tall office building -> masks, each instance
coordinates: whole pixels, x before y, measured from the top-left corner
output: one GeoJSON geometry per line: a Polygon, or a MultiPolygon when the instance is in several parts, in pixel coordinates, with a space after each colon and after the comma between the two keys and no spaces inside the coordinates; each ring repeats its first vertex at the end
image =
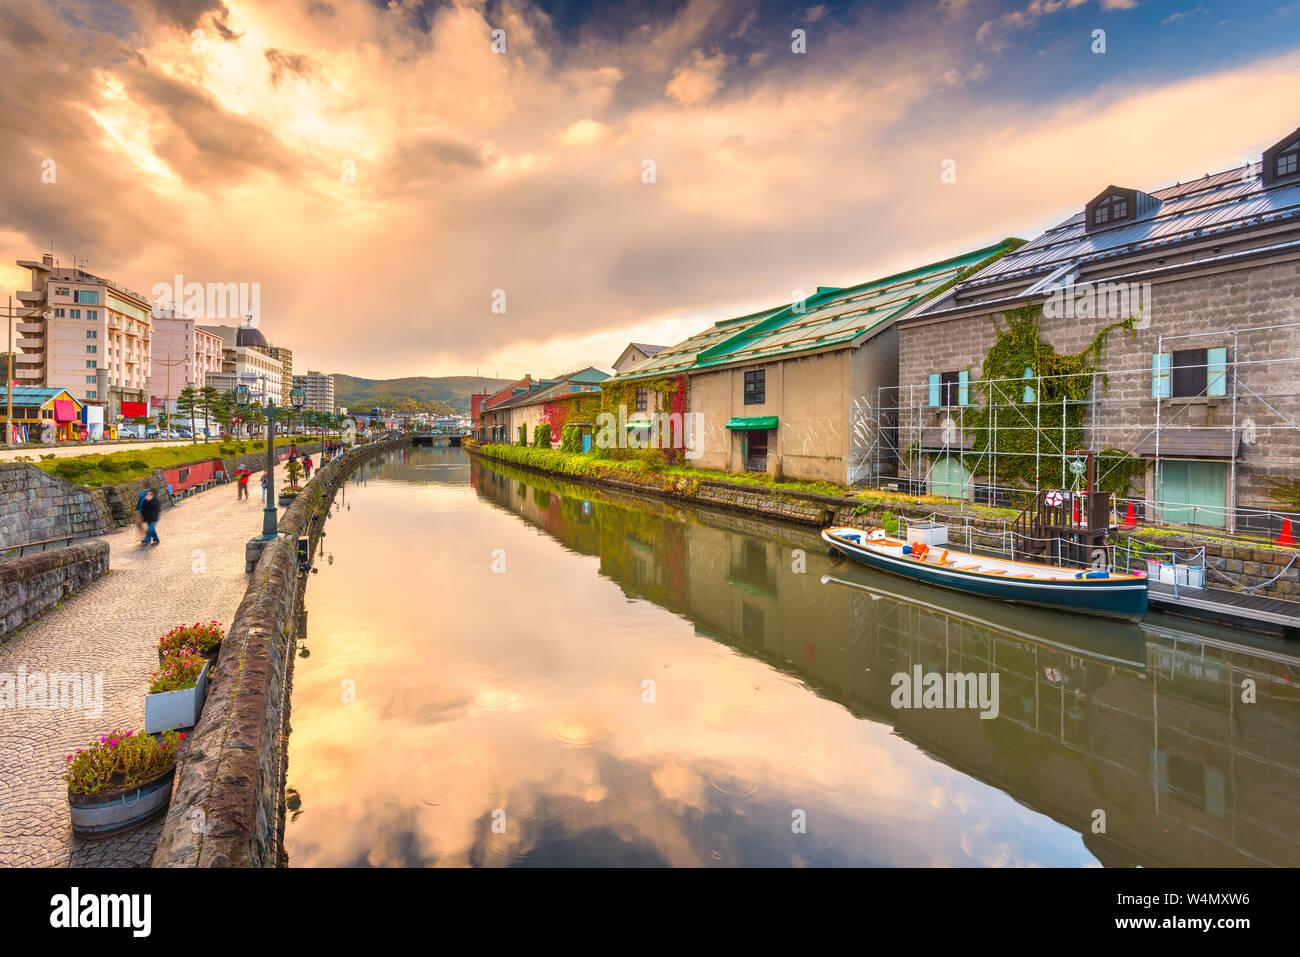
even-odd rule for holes
{"type": "Polygon", "coordinates": [[[306,395],[304,407],[328,414],[333,414],[335,410],[334,375],[323,374],[317,371],[309,371],[305,375],[293,376],[293,385],[302,387],[306,395]]]}
{"type": "Polygon", "coordinates": [[[290,394],[294,381],[292,358],[292,351],[286,347],[268,345],[265,352],[282,363],[282,396],[280,403],[282,407],[291,407],[290,394]]]}

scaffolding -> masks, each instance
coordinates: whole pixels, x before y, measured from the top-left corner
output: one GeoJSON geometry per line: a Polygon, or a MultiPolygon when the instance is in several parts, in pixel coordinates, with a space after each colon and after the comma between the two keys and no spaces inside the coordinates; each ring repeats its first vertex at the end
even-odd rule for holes
{"type": "Polygon", "coordinates": [[[1113,496],[1119,517],[1152,523],[1278,534],[1285,520],[1300,518],[1265,501],[1266,480],[1300,475],[1300,355],[1295,354],[1300,322],[1158,336],[1150,367],[1094,370],[1085,399],[1066,398],[1064,380],[1079,376],[1030,374],[1020,379],[949,379],[936,386],[933,381],[880,388],[850,404],[849,485],[932,495],[984,504],[1022,507],[1042,491],[1080,492],[1081,474],[1072,464],[1083,450],[1128,453],[1098,462],[1097,488],[1120,483],[1133,455],[1148,466],[1113,496]],[[1225,468],[1223,504],[1194,500],[1166,480],[1170,462],[1217,462],[1225,468]]]}

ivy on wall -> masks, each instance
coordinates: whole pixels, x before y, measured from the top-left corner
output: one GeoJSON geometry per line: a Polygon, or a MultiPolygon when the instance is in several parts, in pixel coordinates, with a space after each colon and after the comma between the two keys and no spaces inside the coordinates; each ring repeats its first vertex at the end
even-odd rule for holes
{"type": "MultiPolygon", "coordinates": [[[[684,427],[687,404],[688,379],[686,375],[637,380],[607,381],[601,386],[601,411],[617,416],[620,406],[625,406],[629,416],[635,413],[636,390],[643,388],[658,396],[660,400],[648,402],[647,413],[676,414],[680,416],[684,427]]],[[[676,463],[682,458],[683,449],[668,448],[663,450],[666,460],[676,463]]],[[[613,455],[619,459],[625,456],[613,455]]]]}
{"type": "MultiPolygon", "coordinates": [[[[1106,387],[1106,375],[1101,370],[1109,334],[1119,328],[1133,336],[1137,315],[1103,327],[1081,352],[1061,355],[1040,337],[1041,305],[1029,305],[1005,313],[1005,329],[992,319],[997,338],[985,356],[980,373],[983,404],[964,408],[960,427],[973,438],[973,448],[960,456],[963,467],[991,475],[995,466],[997,482],[1022,487],[1066,488],[1073,484],[1073,476],[1062,467],[1062,435],[1066,453],[1085,447],[1084,422],[1089,394],[1095,382],[1100,390],[1106,387]]],[[[1146,472],[1147,462],[1123,450],[1106,447],[1095,454],[1095,472],[1098,489],[1127,496],[1131,479],[1146,472]]]]}

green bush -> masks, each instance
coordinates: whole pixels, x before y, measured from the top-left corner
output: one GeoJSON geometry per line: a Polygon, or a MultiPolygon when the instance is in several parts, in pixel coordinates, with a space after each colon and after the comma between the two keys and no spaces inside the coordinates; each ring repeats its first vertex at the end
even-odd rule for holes
{"type": "Polygon", "coordinates": [[[535,428],[534,432],[533,447],[541,449],[550,449],[551,445],[551,427],[549,423],[541,423],[535,428]]]}
{"type": "Polygon", "coordinates": [[[577,426],[571,425],[567,425],[562,428],[561,437],[561,444],[560,451],[567,453],[577,453],[581,452],[581,429],[577,426]]]}
{"type": "Polygon", "coordinates": [[[655,471],[662,470],[666,464],[666,456],[662,449],[653,448],[649,449],[640,450],[638,454],[639,468],[645,471],[655,471]]]}
{"type": "Polygon", "coordinates": [[[150,468],[149,464],[145,461],[140,459],[133,459],[126,463],[127,466],[132,469],[138,469],[149,470],[150,468]]]}

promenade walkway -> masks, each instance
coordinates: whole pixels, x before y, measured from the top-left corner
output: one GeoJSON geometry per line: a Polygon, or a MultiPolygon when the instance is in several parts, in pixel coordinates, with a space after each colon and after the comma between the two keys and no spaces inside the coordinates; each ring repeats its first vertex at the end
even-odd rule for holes
{"type": "Polygon", "coordinates": [[[120,837],[92,843],[72,838],[64,781],[65,757],[102,733],[143,728],[144,698],[150,673],[157,669],[156,640],[177,624],[216,620],[227,628],[247,588],[243,543],[261,532],[260,472],[251,476],[249,500],[237,501],[233,482],[182,500],[162,514],[158,527],[161,545],[143,548],[134,526],[108,534],[111,572],[0,645],[0,673],[75,673],[103,674],[103,715],[87,719],[83,711],[20,709],[0,709],[0,866],[149,866],[162,820],[120,837]]]}

